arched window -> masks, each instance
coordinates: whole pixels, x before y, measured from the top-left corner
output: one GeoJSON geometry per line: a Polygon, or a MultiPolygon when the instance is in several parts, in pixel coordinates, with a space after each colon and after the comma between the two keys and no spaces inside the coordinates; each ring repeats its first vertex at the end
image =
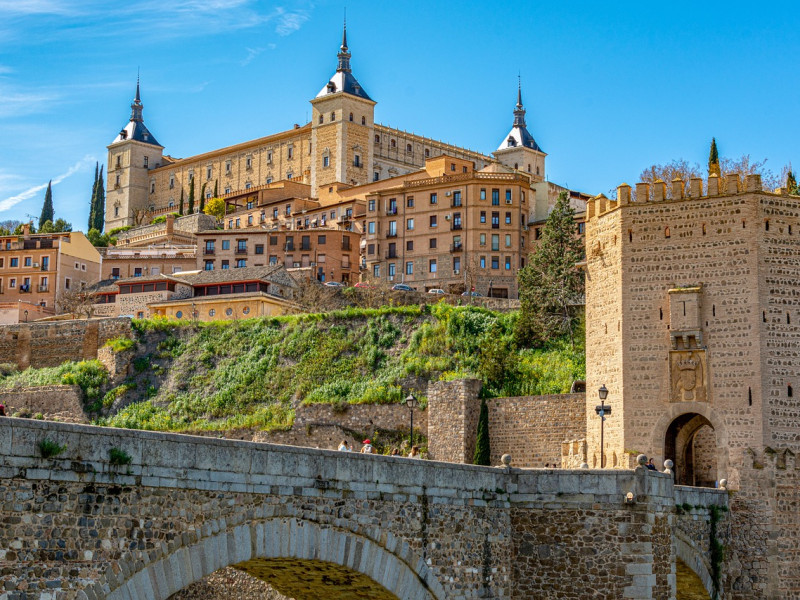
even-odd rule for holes
{"type": "Polygon", "coordinates": [[[352,122],[354,121],[354,116],[352,112],[349,115],[349,121],[352,122]]]}
{"type": "Polygon", "coordinates": [[[396,148],[396,142],[393,138],[390,143],[391,147],[392,148],[396,148]]]}
{"type": "Polygon", "coordinates": [[[519,166],[518,167],[518,163],[515,163],[514,165],[514,169],[517,170],[518,170],[519,166]]]}
{"type": "Polygon", "coordinates": [[[321,114],[320,113],[318,120],[319,124],[322,124],[324,121],[324,116],[321,114]]]}
{"type": "Polygon", "coordinates": [[[412,151],[412,146],[411,144],[407,144],[406,148],[406,152],[409,153],[413,152],[412,151]]]}
{"type": "Polygon", "coordinates": [[[378,144],[380,143],[380,137],[379,135],[375,135],[375,143],[378,144]]]}
{"type": "Polygon", "coordinates": [[[364,116],[362,116],[361,120],[361,124],[364,125],[366,125],[366,117],[364,116]]]}
{"type": "Polygon", "coordinates": [[[336,115],[336,113],[334,112],[332,112],[330,118],[331,121],[335,121],[336,115]]]}
{"type": "Polygon", "coordinates": [[[670,229],[669,227],[665,227],[664,234],[665,234],[665,238],[670,238],[670,229]]]}

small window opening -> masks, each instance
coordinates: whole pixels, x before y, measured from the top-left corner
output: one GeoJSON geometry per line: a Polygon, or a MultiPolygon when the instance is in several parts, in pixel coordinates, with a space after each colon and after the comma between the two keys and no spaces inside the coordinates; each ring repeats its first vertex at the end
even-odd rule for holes
{"type": "Polygon", "coordinates": [[[789,397],[793,397],[793,389],[791,385],[788,385],[787,388],[787,396],[789,397]]]}
{"type": "Polygon", "coordinates": [[[662,320],[663,320],[663,308],[659,308],[659,319],[662,320]]]}
{"type": "Polygon", "coordinates": [[[706,225],[704,222],[702,225],[702,235],[706,235],[707,232],[706,225]]]}
{"type": "Polygon", "coordinates": [[[632,230],[630,230],[628,231],[629,237],[629,242],[632,242],[632,230]]]}
{"type": "Polygon", "coordinates": [[[746,221],[744,220],[742,220],[742,227],[743,229],[746,228],[746,221]]]}
{"type": "Polygon", "coordinates": [[[786,318],[786,323],[789,324],[790,324],[790,315],[787,311],[786,318]]]}
{"type": "Polygon", "coordinates": [[[767,321],[766,312],[764,311],[762,311],[762,320],[765,324],[767,321]]]}
{"type": "Polygon", "coordinates": [[[765,220],[764,225],[765,223],[765,231],[769,231],[769,220],[765,220]]]}
{"type": "Polygon", "coordinates": [[[664,231],[665,237],[665,238],[669,238],[671,237],[670,228],[668,227],[666,227],[664,231]]]}
{"type": "Polygon", "coordinates": [[[751,388],[748,388],[748,406],[752,406],[752,392],[751,388]]]}
{"type": "Polygon", "coordinates": [[[715,305],[712,305],[712,316],[716,317],[715,312],[715,305]]]}

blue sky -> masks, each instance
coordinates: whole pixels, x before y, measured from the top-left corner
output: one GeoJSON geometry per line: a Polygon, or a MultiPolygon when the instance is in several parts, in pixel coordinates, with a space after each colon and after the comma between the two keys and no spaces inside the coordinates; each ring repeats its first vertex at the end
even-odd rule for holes
{"type": "MultiPolygon", "coordinates": [[[[409,2],[348,2],[348,33],[354,73],[377,104],[376,121],[485,152],[494,151],[511,126],[518,71],[521,75],[529,128],[546,153],[548,179],[593,194],[607,191],[623,181],[633,182],[644,167],[678,157],[704,164],[711,136],[716,136],[722,156],[764,158],[775,172],[793,160],[800,166],[798,103],[800,40],[800,18],[793,5],[767,2],[756,11],[751,3],[409,2]]],[[[135,3],[57,0],[0,0],[0,220],[39,214],[47,181],[53,178],[56,215],[85,230],[95,160],[106,161],[106,146],[128,120],[137,72],[140,68],[145,122],[170,155],[183,157],[283,130],[307,121],[312,99],[335,69],[344,3],[324,0],[277,3],[248,0],[140,0],[135,3]]]]}

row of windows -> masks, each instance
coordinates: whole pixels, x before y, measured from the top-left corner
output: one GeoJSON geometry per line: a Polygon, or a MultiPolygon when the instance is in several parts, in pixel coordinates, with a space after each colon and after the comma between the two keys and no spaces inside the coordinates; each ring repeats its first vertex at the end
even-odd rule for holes
{"type": "MultiPolygon", "coordinates": [[[[43,270],[49,270],[50,259],[49,255],[40,257],[40,261],[35,263],[30,255],[22,258],[24,268],[40,268],[43,270]]],[[[20,261],[19,257],[9,257],[9,268],[20,268],[20,261]]],[[[0,258],[0,268],[5,268],[5,258],[0,258]]],[[[76,269],[78,266],[76,262],[76,269]]],[[[83,269],[85,271],[85,264],[83,269]]]]}
{"type": "MultiPolygon", "coordinates": [[[[8,289],[18,289],[22,293],[32,293],[34,290],[32,286],[32,277],[22,277],[18,288],[17,288],[18,278],[8,278],[8,289]]],[[[47,276],[39,277],[39,283],[36,291],[41,293],[50,291],[49,288],[49,279],[47,276]]],[[[3,288],[3,279],[0,277],[0,292],[3,288]]]]}
{"type": "MultiPolygon", "coordinates": [[[[244,268],[248,265],[246,259],[236,259],[234,266],[236,268],[244,268]]],[[[209,271],[214,270],[214,260],[206,260],[204,264],[204,270],[209,271]]],[[[230,261],[226,260],[222,260],[220,268],[224,270],[230,268],[230,261]]]]}
{"type": "MultiPolygon", "coordinates": [[[[486,269],[488,263],[491,269],[496,270],[501,270],[501,257],[497,256],[490,256],[487,263],[487,256],[479,256],[479,268],[486,269]]],[[[428,260],[427,268],[429,273],[434,274],[438,272],[438,260],[434,258],[428,260]]],[[[452,262],[454,275],[459,275],[461,271],[461,261],[459,257],[455,257],[452,262]]],[[[510,271],[512,268],[512,256],[506,256],[502,258],[503,270],[510,271]]],[[[406,261],[404,267],[404,271],[406,275],[414,275],[414,261],[406,261]]],[[[387,263],[387,275],[391,277],[395,276],[397,267],[396,263],[387,263]]],[[[373,264],[373,276],[377,278],[381,276],[381,264],[373,264]]]]}
{"type": "MultiPolygon", "coordinates": [[[[451,207],[455,207],[462,206],[462,192],[458,190],[446,193],[449,197],[452,193],[451,207]]],[[[396,198],[388,199],[387,214],[397,214],[398,203],[396,198]]],[[[500,205],[500,189],[491,189],[492,205],[500,205]]],[[[511,189],[505,189],[505,204],[512,204],[513,202],[511,189]]],[[[406,198],[406,208],[414,208],[415,202],[413,195],[406,198]]],[[[371,198],[368,202],[368,211],[373,212],[376,210],[376,200],[371,198]]],[[[434,205],[438,203],[438,193],[430,193],[430,204],[434,205]]],[[[485,188],[480,188],[480,200],[486,200],[487,196],[485,188]]],[[[520,190],[520,196],[521,202],[525,203],[525,192],[520,190]]]]}
{"type": "MultiPolygon", "coordinates": [[[[455,252],[462,249],[463,245],[461,236],[453,236],[450,250],[455,252]]],[[[491,234],[491,250],[499,250],[501,238],[499,234],[491,234]]],[[[504,237],[504,245],[507,249],[512,247],[512,235],[506,234],[504,237]]],[[[429,238],[429,249],[437,249],[438,245],[438,238],[429,238]]],[[[392,242],[388,244],[389,259],[396,251],[396,244],[392,242]]],[[[479,239],[480,246],[487,246],[487,234],[481,233],[479,239]]],[[[414,240],[406,240],[406,251],[410,252],[414,250],[414,240]]],[[[375,255],[375,244],[367,244],[367,253],[371,255],[375,255]]],[[[524,247],[524,238],[522,244],[524,247]]]]}
{"type": "MultiPolygon", "coordinates": [[[[330,122],[336,122],[336,111],[332,111],[329,118],[330,122]]],[[[318,117],[318,123],[323,125],[324,121],[324,114],[320,113],[318,117]]],[[[355,118],[354,113],[350,112],[349,115],[349,122],[355,122],[355,118]]],[[[362,115],[361,120],[361,124],[366,126],[366,117],[362,115]]]]}
{"type": "MultiPolygon", "coordinates": [[[[232,161],[226,159],[224,173],[228,176],[232,174],[232,161]]],[[[209,165],[205,167],[206,171],[206,180],[209,181],[213,178],[213,166],[209,165]]],[[[245,170],[251,170],[253,165],[252,156],[248,155],[245,159],[245,170]]],[[[289,145],[287,149],[287,159],[294,159],[294,149],[293,145],[289,145]]],[[[171,173],[169,181],[169,189],[174,189],[175,185],[175,175],[171,173]]],[[[266,164],[272,164],[273,160],[273,152],[268,150],[266,164]]],[[[188,169],[188,181],[191,182],[194,178],[194,169],[188,169]]],[[[291,170],[287,175],[288,180],[292,178],[291,170]]],[[[147,166],[147,157],[145,157],[145,166],[147,166]]],[[[267,183],[271,183],[271,178],[267,183]]],[[[152,191],[152,182],[151,189],[152,191]]]]}
{"type": "MultiPolygon", "coordinates": [[[[406,154],[413,154],[413,146],[409,142],[406,146],[406,154]]],[[[390,139],[389,144],[391,149],[397,149],[397,143],[395,139],[390,139]]],[[[430,157],[430,148],[424,148],[424,155],[426,159],[430,157]]],[[[376,144],[381,144],[381,136],[377,133],[374,138],[376,144]]]]}
{"type": "MultiPolygon", "coordinates": [[[[227,307],[224,312],[225,316],[231,317],[234,315],[235,311],[233,307],[227,307]]],[[[248,306],[244,306],[241,310],[242,315],[249,315],[252,309],[248,306]]],[[[184,315],[183,311],[179,310],[174,314],[177,319],[182,319],[184,315]]],[[[213,317],[216,315],[216,309],[213,308],[208,310],[208,316],[213,317]]],[[[191,318],[193,316],[195,318],[199,316],[198,311],[195,311],[196,315],[187,314],[186,316],[191,318]]]]}

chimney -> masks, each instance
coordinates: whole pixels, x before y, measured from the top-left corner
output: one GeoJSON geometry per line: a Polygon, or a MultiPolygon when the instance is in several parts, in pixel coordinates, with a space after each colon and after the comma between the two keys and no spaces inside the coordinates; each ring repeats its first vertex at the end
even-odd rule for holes
{"type": "Polygon", "coordinates": [[[24,237],[30,237],[31,223],[26,223],[22,225],[22,233],[24,237]]]}

